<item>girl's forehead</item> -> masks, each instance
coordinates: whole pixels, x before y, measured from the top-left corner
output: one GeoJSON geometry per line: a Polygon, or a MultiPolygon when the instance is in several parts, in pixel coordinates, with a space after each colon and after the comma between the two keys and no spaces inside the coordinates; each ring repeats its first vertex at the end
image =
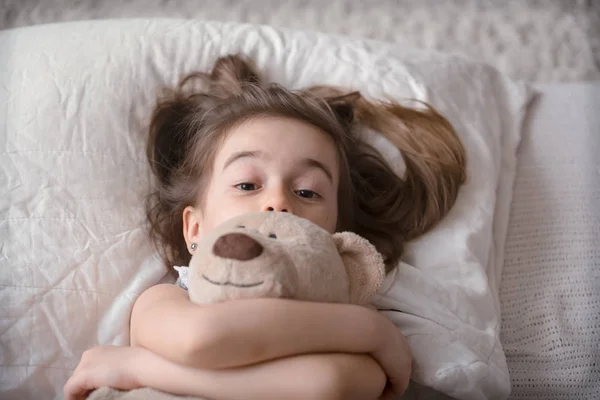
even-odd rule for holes
{"type": "Polygon", "coordinates": [[[216,165],[224,168],[238,160],[249,159],[259,159],[265,161],[286,161],[291,162],[309,157],[317,161],[337,170],[337,150],[336,143],[330,135],[319,128],[309,123],[295,119],[280,117],[263,117],[247,120],[235,127],[228,133],[217,154],[216,165]]]}

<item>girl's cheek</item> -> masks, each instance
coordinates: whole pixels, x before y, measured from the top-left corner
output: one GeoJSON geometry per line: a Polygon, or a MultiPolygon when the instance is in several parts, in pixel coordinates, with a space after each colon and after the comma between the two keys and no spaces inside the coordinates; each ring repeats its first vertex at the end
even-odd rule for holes
{"type": "Polygon", "coordinates": [[[249,212],[260,211],[255,209],[255,201],[248,196],[242,196],[236,195],[226,198],[221,204],[221,211],[224,216],[224,218],[228,219],[234,216],[249,212]]]}

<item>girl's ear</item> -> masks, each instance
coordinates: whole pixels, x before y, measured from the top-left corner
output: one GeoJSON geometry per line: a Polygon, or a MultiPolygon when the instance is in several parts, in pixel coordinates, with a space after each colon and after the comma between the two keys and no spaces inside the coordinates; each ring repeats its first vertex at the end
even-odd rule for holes
{"type": "Polygon", "coordinates": [[[192,255],[191,246],[192,243],[196,243],[200,240],[201,234],[201,229],[202,217],[200,211],[192,206],[186,206],[183,212],[183,233],[188,251],[192,255]]]}
{"type": "Polygon", "coordinates": [[[351,232],[334,233],[332,236],[346,269],[349,278],[350,286],[350,294],[351,302],[355,304],[366,305],[370,304],[373,295],[377,293],[381,286],[385,277],[385,269],[383,257],[369,241],[358,235],[351,232]]]}

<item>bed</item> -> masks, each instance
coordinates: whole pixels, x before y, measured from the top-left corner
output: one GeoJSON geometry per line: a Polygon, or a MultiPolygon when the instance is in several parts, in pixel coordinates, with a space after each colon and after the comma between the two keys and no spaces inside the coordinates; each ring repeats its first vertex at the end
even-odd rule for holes
{"type": "Polygon", "coordinates": [[[462,399],[580,399],[600,396],[600,250],[600,168],[597,156],[600,150],[600,82],[533,87],[504,77],[492,67],[456,56],[401,48],[389,44],[231,24],[140,20],[79,23],[20,29],[1,36],[0,57],[7,61],[0,72],[1,161],[0,234],[3,242],[0,257],[0,301],[3,305],[0,329],[0,395],[8,399],[61,398],[60,389],[84,349],[99,343],[124,344],[129,340],[126,328],[132,303],[142,290],[164,278],[164,271],[146,238],[139,204],[149,183],[141,141],[157,85],[173,83],[185,71],[208,68],[216,55],[235,50],[249,50],[262,64],[274,63],[279,67],[267,71],[277,80],[301,86],[324,79],[353,86],[370,96],[414,97],[434,104],[452,120],[467,141],[471,164],[471,180],[448,219],[435,232],[407,247],[406,262],[419,268],[400,269],[387,286],[399,285],[400,291],[422,287],[421,303],[402,297],[402,307],[413,307],[417,316],[447,300],[447,304],[426,318],[393,317],[410,331],[410,339],[419,360],[415,380],[438,389],[436,395],[425,389],[411,391],[412,398],[436,398],[446,394],[462,399]],[[191,54],[180,39],[182,34],[190,35],[191,44],[203,45],[204,59],[191,54]],[[437,358],[425,351],[440,348],[437,358]],[[291,61],[304,61],[306,69],[291,61]]]}

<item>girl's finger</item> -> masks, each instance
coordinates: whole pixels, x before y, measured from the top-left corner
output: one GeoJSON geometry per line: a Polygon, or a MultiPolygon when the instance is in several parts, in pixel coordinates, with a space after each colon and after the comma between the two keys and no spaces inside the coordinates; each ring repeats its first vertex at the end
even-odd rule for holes
{"type": "Polygon", "coordinates": [[[81,378],[80,374],[71,376],[63,388],[63,392],[66,400],[85,400],[87,396],[94,388],[89,387],[85,384],[87,380],[81,378]]]}
{"type": "Polygon", "coordinates": [[[393,400],[395,395],[394,394],[391,390],[386,389],[383,393],[379,398],[379,400],[393,400]]]}
{"type": "Polygon", "coordinates": [[[392,389],[392,387],[389,381],[386,384],[386,386],[383,392],[380,396],[378,400],[393,400],[396,395],[392,389]]]}

